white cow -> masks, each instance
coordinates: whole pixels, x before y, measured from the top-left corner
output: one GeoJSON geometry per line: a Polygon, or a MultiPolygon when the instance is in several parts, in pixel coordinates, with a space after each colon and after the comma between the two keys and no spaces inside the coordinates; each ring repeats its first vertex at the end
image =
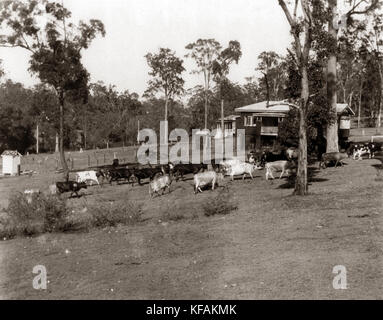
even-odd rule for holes
{"type": "Polygon", "coordinates": [[[221,161],[219,164],[222,169],[223,169],[223,173],[227,173],[233,165],[238,165],[245,162],[235,158],[234,159],[224,160],[226,161],[221,161]]]}
{"type": "Polygon", "coordinates": [[[78,182],[82,182],[91,181],[91,186],[93,181],[100,185],[98,180],[97,178],[96,171],[92,170],[93,171],[89,171],[77,172],[76,175],[76,181],[78,182]]]}
{"type": "Polygon", "coordinates": [[[247,173],[253,180],[253,176],[252,174],[254,170],[261,169],[261,168],[254,164],[248,163],[238,163],[229,167],[229,168],[226,173],[227,175],[231,176],[231,180],[233,181],[234,180],[234,176],[243,175],[242,179],[244,179],[247,173]]]}
{"type": "Polygon", "coordinates": [[[369,158],[371,158],[371,153],[369,148],[367,147],[363,147],[356,150],[354,150],[353,157],[354,160],[358,159],[359,160],[363,160],[362,156],[366,154],[368,154],[369,158]]]}
{"type": "Polygon", "coordinates": [[[289,175],[290,174],[290,170],[295,167],[295,164],[285,160],[277,160],[279,161],[270,162],[266,163],[265,167],[266,169],[266,179],[267,181],[270,176],[273,180],[274,178],[274,177],[272,173],[273,170],[280,171],[282,171],[280,176],[280,180],[285,172],[289,175]]]}
{"type": "Polygon", "coordinates": [[[216,185],[218,185],[218,182],[222,181],[224,177],[222,173],[218,173],[214,171],[207,171],[199,173],[198,173],[194,175],[194,189],[195,193],[201,192],[202,194],[202,189],[200,188],[211,184],[212,186],[212,190],[214,190],[216,185]]]}

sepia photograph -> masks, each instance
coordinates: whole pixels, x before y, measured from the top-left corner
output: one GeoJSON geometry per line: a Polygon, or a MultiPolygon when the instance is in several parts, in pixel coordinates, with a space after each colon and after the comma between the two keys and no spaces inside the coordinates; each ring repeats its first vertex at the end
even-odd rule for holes
{"type": "Polygon", "coordinates": [[[245,319],[239,301],[247,300],[382,300],[383,291],[383,0],[0,0],[0,300],[129,300],[147,302],[141,306],[141,315],[153,319],[160,317],[176,318],[210,316],[245,319]],[[182,306],[174,301],[203,301],[182,306]]]}

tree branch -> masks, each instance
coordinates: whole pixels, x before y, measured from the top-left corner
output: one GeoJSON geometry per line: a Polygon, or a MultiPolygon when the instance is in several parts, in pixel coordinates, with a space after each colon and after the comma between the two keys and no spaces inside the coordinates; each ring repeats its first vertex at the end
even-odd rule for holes
{"type": "Polygon", "coordinates": [[[372,3],[364,9],[366,10],[356,11],[356,10],[359,6],[361,4],[367,1],[364,0],[360,0],[357,4],[354,4],[353,8],[350,9],[346,15],[349,17],[353,15],[361,14],[365,14],[372,10],[374,10],[377,6],[379,2],[379,0],[372,0],[372,3]]]}
{"type": "Polygon", "coordinates": [[[299,34],[297,31],[297,27],[296,20],[293,19],[289,10],[284,0],[278,0],[279,4],[283,10],[289,23],[291,27],[291,32],[293,35],[295,42],[296,54],[299,62],[301,60],[302,52],[302,47],[300,41],[299,34]]]}

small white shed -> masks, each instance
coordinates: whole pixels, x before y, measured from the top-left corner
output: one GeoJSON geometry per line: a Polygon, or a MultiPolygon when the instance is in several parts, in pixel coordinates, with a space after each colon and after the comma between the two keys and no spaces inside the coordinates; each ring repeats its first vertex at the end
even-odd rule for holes
{"type": "Polygon", "coordinates": [[[21,157],[22,155],[17,151],[13,151],[7,150],[2,153],[1,158],[2,156],[2,174],[5,175],[16,175],[18,172],[18,165],[20,165],[21,161],[21,157]]]}

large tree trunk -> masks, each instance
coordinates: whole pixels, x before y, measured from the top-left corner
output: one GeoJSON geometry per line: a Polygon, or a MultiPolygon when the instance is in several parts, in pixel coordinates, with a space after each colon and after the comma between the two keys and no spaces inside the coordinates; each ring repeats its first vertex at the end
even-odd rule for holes
{"type": "Polygon", "coordinates": [[[330,47],[327,68],[327,98],[328,104],[332,112],[333,117],[327,127],[327,145],[326,152],[339,152],[338,141],[338,133],[337,114],[336,110],[337,102],[337,69],[336,71],[337,63],[337,59],[336,55],[337,47],[337,30],[334,25],[334,19],[337,14],[337,0],[328,0],[330,15],[328,25],[328,30],[330,37],[330,47]]]}
{"type": "Polygon", "coordinates": [[[55,140],[55,153],[58,153],[59,151],[59,136],[57,132],[56,131],[55,140]]]}
{"type": "Polygon", "coordinates": [[[39,154],[39,125],[37,122],[36,129],[36,154],[39,154]]]}
{"type": "Polygon", "coordinates": [[[307,170],[307,109],[309,94],[309,86],[307,70],[307,66],[303,66],[302,71],[302,77],[301,82],[302,86],[301,97],[301,103],[299,111],[300,120],[299,125],[299,151],[298,162],[297,175],[296,177],[294,194],[299,195],[306,195],[308,191],[307,170]]]}
{"type": "Polygon", "coordinates": [[[378,61],[379,74],[380,80],[380,89],[381,91],[379,103],[379,108],[376,123],[376,127],[380,128],[381,126],[382,111],[383,99],[383,73],[382,66],[380,61],[378,61]]]}
{"type": "Polygon", "coordinates": [[[206,88],[205,90],[205,116],[204,114],[205,118],[204,121],[205,129],[207,129],[208,112],[208,93],[206,88]]]}
{"type": "Polygon", "coordinates": [[[164,131],[165,131],[164,134],[165,134],[164,139],[164,144],[168,145],[168,107],[169,99],[166,95],[165,100],[165,123],[166,127],[164,131]]]}
{"type": "Polygon", "coordinates": [[[222,138],[222,142],[223,148],[222,150],[223,154],[223,158],[225,158],[225,140],[224,123],[224,100],[225,99],[221,98],[221,122],[222,138]]]}
{"type": "Polygon", "coordinates": [[[84,150],[88,149],[87,148],[87,113],[85,109],[84,120],[84,129],[83,127],[84,131],[84,150]]]}
{"type": "Polygon", "coordinates": [[[361,78],[360,87],[359,95],[358,100],[358,116],[357,127],[360,128],[361,114],[362,97],[363,83],[363,78],[361,78]]]}
{"type": "Polygon", "coordinates": [[[64,147],[64,106],[65,108],[64,94],[62,93],[61,92],[59,101],[60,103],[60,114],[59,135],[59,147],[60,159],[63,171],[63,175],[65,180],[69,180],[69,169],[65,158],[64,147]]]}

